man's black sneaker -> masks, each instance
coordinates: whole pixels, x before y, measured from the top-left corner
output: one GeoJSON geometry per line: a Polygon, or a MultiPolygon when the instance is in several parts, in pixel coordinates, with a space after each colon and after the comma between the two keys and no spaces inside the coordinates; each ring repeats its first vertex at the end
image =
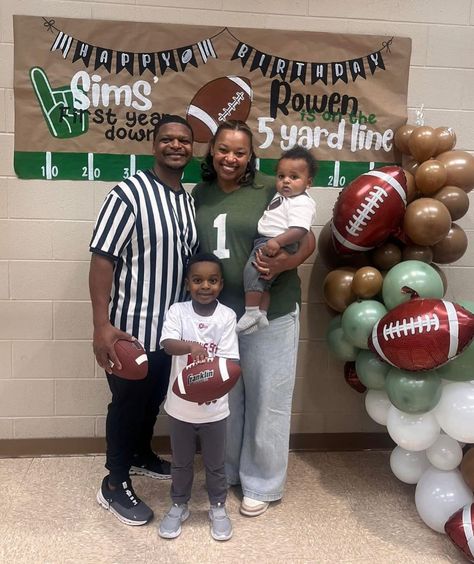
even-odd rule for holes
{"type": "Polygon", "coordinates": [[[143,525],[149,522],[153,517],[153,511],[135,494],[130,480],[122,482],[116,490],[111,490],[108,486],[108,475],[103,479],[101,487],[97,494],[97,502],[103,507],[111,512],[124,524],[136,526],[143,525]]]}
{"type": "Polygon", "coordinates": [[[134,459],[134,463],[130,469],[130,475],[140,475],[162,480],[171,478],[171,466],[169,462],[160,458],[156,455],[154,455],[145,461],[138,460],[138,458],[134,459]]]}

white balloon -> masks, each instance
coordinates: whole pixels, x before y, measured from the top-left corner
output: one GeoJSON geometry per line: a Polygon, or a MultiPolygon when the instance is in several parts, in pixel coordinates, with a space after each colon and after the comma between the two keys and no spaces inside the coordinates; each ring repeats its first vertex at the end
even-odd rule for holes
{"type": "Polygon", "coordinates": [[[415,452],[406,450],[398,446],[393,449],[390,458],[390,464],[392,471],[397,478],[401,481],[408,484],[416,484],[424,473],[430,466],[427,456],[425,451],[415,452]]]}
{"type": "Polygon", "coordinates": [[[386,392],[382,390],[375,390],[369,389],[365,397],[365,404],[368,415],[376,422],[382,425],[387,425],[387,417],[390,406],[392,405],[386,392]]]}
{"type": "Polygon", "coordinates": [[[432,411],[420,414],[411,414],[400,411],[395,406],[391,405],[388,412],[387,421],[387,429],[391,437],[398,445],[407,450],[414,451],[421,451],[430,447],[437,439],[440,433],[440,428],[432,411]]]}
{"type": "Polygon", "coordinates": [[[432,465],[438,469],[447,471],[455,469],[461,462],[463,455],[462,449],[458,441],[447,435],[442,434],[431,447],[428,448],[426,452],[427,458],[432,465]]]}
{"type": "Polygon", "coordinates": [[[439,402],[433,411],[442,429],[451,437],[461,442],[470,443],[474,443],[474,386],[469,382],[452,382],[443,387],[441,398],[439,402]]]}
{"type": "Polygon", "coordinates": [[[452,514],[465,505],[473,502],[474,498],[473,494],[464,481],[459,470],[443,471],[430,466],[421,477],[416,487],[415,496],[415,501],[416,507],[421,518],[427,525],[436,531],[444,533],[444,526],[446,522],[452,514]]]}

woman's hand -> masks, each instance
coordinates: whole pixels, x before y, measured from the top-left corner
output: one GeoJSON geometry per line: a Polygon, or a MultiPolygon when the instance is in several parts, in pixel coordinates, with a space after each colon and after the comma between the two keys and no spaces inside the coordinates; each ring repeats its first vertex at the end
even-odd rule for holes
{"type": "Polygon", "coordinates": [[[305,261],[315,250],[315,236],[310,230],[301,240],[298,250],[294,254],[290,254],[282,249],[276,256],[272,257],[266,256],[259,248],[256,253],[256,258],[253,264],[260,273],[260,277],[266,281],[277,275],[287,270],[291,270],[297,267],[305,261]]]}
{"type": "Polygon", "coordinates": [[[256,253],[256,258],[253,264],[260,273],[260,279],[268,280],[281,273],[294,267],[289,264],[288,258],[292,256],[284,250],[280,250],[279,253],[272,257],[265,255],[261,249],[258,249],[256,253]]]}

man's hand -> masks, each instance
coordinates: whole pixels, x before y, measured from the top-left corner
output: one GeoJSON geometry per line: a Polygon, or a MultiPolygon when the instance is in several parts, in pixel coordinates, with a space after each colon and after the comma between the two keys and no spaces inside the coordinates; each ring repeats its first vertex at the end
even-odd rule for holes
{"type": "Polygon", "coordinates": [[[117,366],[118,370],[122,368],[121,364],[116,354],[114,344],[120,339],[132,341],[136,338],[116,328],[111,323],[94,329],[93,340],[93,349],[98,365],[110,374],[113,372],[113,367],[117,366]]]}

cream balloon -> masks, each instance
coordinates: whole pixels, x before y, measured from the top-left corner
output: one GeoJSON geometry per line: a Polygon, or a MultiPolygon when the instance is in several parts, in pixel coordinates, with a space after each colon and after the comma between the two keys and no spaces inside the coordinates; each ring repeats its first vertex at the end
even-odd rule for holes
{"type": "Polygon", "coordinates": [[[407,450],[414,451],[421,451],[430,447],[438,439],[440,432],[440,427],[432,411],[421,414],[411,414],[400,411],[393,404],[389,409],[387,420],[387,429],[391,437],[398,445],[407,450]]]}
{"type": "Polygon", "coordinates": [[[369,389],[366,394],[365,399],[365,406],[369,417],[381,425],[386,425],[389,408],[391,407],[391,403],[386,392],[381,390],[375,390],[369,389]]]}
{"type": "Polygon", "coordinates": [[[459,441],[467,443],[474,443],[474,385],[469,382],[451,382],[443,386],[440,401],[433,411],[437,421],[446,434],[459,441]]]}
{"type": "Polygon", "coordinates": [[[451,515],[464,506],[474,501],[474,496],[465,483],[459,470],[444,471],[430,466],[421,477],[416,487],[415,494],[415,504],[418,512],[422,520],[431,528],[440,533],[445,533],[444,526],[451,515]]]}
{"type": "Polygon", "coordinates": [[[426,470],[431,466],[426,455],[426,451],[415,452],[406,450],[399,446],[398,446],[393,449],[390,458],[390,467],[395,476],[401,481],[408,484],[416,484],[426,470]]]}
{"type": "Polygon", "coordinates": [[[461,463],[463,455],[462,449],[458,441],[447,435],[441,434],[434,444],[426,450],[426,456],[430,463],[436,468],[447,471],[457,468],[461,463]]]}

